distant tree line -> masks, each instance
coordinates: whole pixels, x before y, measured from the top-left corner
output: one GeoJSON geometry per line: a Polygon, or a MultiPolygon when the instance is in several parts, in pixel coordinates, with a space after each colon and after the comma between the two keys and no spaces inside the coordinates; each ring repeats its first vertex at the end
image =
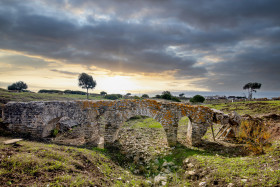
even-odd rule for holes
{"type": "Polygon", "coordinates": [[[67,94],[72,94],[85,95],[88,93],[81,91],[66,90],[65,91],[50,89],[52,90],[43,89],[41,90],[39,90],[38,93],[53,93],[64,94],[62,93],[67,94]]]}

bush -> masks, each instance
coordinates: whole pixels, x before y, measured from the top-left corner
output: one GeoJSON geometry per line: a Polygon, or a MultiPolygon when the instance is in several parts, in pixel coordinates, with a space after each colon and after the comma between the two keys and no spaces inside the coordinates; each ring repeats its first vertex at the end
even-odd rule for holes
{"type": "Polygon", "coordinates": [[[157,95],[154,97],[160,99],[161,97],[161,95],[157,95]]]}
{"type": "Polygon", "coordinates": [[[248,150],[252,152],[257,155],[259,154],[263,154],[264,152],[264,147],[268,145],[269,145],[268,138],[269,140],[269,134],[267,131],[267,127],[261,119],[253,119],[250,115],[249,119],[242,121],[238,135],[238,140],[242,143],[246,143],[248,146],[248,150]]]}
{"type": "Polygon", "coordinates": [[[136,96],[134,96],[133,99],[142,99],[140,97],[136,96]]]}
{"type": "Polygon", "coordinates": [[[62,94],[63,92],[64,91],[56,90],[51,90],[41,89],[43,90],[39,90],[38,93],[58,93],[62,94]]]}
{"type": "Polygon", "coordinates": [[[102,96],[106,96],[107,94],[107,92],[103,91],[101,91],[100,94],[102,96]]]}
{"type": "Polygon", "coordinates": [[[140,97],[145,98],[149,98],[148,94],[144,94],[140,97]]]}
{"type": "Polygon", "coordinates": [[[177,102],[181,102],[181,100],[179,98],[172,96],[171,100],[177,102]]]}
{"type": "Polygon", "coordinates": [[[194,97],[190,99],[190,102],[195,103],[202,103],[206,100],[205,99],[203,96],[199,95],[195,95],[194,97]]]}
{"type": "Polygon", "coordinates": [[[105,99],[116,100],[123,97],[122,96],[121,94],[109,94],[104,97],[105,99]]]}
{"type": "Polygon", "coordinates": [[[161,99],[162,97],[162,99],[171,100],[172,96],[170,92],[169,91],[165,91],[163,92],[162,93],[161,99]]]}
{"type": "Polygon", "coordinates": [[[82,95],[86,95],[86,92],[80,91],[79,91],[65,90],[64,93],[67,94],[75,94],[82,95]]]}

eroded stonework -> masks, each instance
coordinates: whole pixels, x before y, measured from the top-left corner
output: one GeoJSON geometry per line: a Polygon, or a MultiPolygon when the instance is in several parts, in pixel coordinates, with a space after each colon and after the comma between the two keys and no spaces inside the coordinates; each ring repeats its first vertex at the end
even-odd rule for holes
{"type": "Polygon", "coordinates": [[[206,132],[210,124],[217,123],[229,123],[229,116],[222,113],[222,112],[213,110],[207,107],[201,106],[186,105],[181,103],[159,102],[155,100],[146,99],[142,100],[92,101],[55,101],[33,102],[11,102],[5,105],[3,112],[3,116],[4,122],[9,124],[9,128],[14,131],[22,133],[28,133],[34,137],[43,138],[49,136],[52,130],[58,127],[66,129],[76,126],[82,127],[83,131],[86,135],[86,142],[98,143],[100,139],[104,139],[105,145],[109,145],[115,142],[119,131],[123,123],[132,117],[140,115],[150,117],[161,123],[166,133],[167,139],[170,146],[174,146],[177,141],[177,134],[178,122],[182,117],[186,116],[190,119],[190,123],[188,127],[187,140],[192,145],[197,145],[201,143],[201,138],[206,132]]]}

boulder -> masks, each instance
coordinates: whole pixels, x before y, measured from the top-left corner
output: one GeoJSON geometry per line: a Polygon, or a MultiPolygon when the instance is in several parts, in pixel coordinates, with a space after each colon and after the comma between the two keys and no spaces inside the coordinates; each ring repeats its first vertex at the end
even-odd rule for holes
{"type": "Polygon", "coordinates": [[[165,176],[157,175],[154,179],[155,186],[156,185],[160,185],[163,183],[161,182],[166,182],[167,181],[167,177],[165,176]]]}
{"type": "Polygon", "coordinates": [[[200,181],[199,186],[204,187],[208,186],[207,185],[207,183],[205,182],[201,182],[200,181]]]}

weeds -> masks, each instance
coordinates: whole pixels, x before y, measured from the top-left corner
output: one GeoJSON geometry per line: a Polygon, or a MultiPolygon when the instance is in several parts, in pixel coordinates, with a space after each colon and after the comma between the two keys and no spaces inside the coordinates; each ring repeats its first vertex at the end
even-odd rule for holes
{"type": "Polygon", "coordinates": [[[269,135],[267,131],[267,127],[265,123],[260,119],[254,119],[250,116],[247,120],[242,121],[241,124],[238,135],[238,140],[242,143],[246,143],[248,146],[248,150],[252,152],[252,153],[256,155],[260,154],[264,154],[264,147],[268,145],[269,145],[268,138],[269,140],[269,135]]]}

